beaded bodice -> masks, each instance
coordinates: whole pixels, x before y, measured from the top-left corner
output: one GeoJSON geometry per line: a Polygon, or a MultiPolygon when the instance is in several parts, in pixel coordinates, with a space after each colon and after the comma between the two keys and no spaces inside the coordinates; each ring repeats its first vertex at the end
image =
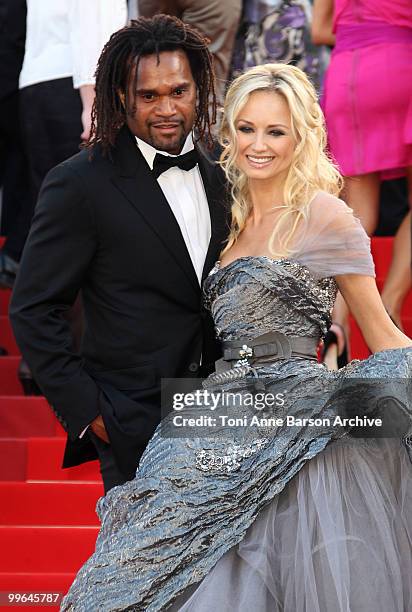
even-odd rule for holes
{"type": "Polygon", "coordinates": [[[331,312],[337,292],[337,285],[332,277],[316,279],[309,269],[297,260],[287,259],[274,259],[264,256],[247,256],[235,260],[222,268],[219,261],[210,273],[204,284],[204,304],[211,312],[214,320],[218,337],[222,340],[233,340],[243,336],[252,338],[273,330],[292,336],[323,337],[329,327],[331,312]]]}

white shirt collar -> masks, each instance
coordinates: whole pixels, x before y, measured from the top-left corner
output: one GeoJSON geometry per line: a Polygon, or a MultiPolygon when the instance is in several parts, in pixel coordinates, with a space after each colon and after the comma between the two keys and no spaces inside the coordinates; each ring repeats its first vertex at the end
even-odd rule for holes
{"type": "MultiPolygon", "coordinates": [[[[135,136],[137,144],[142,154],[150,168],[152,171],[155,156],[157,152],[158,153],[163,155],[175,157],[176,156],[168,153],[164,151],[158,150],[146,142],[136,136],[135,136]]],[[[181,155],[190,151],[194,148],[194,145],[192,133],[190,133],[187,137],[181,152],[179,155],[181,155]]]]}

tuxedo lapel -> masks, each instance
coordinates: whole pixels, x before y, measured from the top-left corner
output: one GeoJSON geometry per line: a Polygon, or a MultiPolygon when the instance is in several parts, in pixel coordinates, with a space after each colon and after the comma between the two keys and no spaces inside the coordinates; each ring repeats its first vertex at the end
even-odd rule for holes
{"type": "Polygon", "coordinates": [[[127,128],[122,128],[118,136],[113,155],[117,171],[111,179],[115,185],[140,214],[169,251],[171,255],[183,272],[192,287],[199,293],[199,282],[178,223],[157,181],[153,176],[150,169],[138,148],[134,138],[127,128]]]}
{"type": "Polygon", "coordinates": [[[223,243],[227,236],[228,228],[227,220],[228,218],[228,212],[225,206],[225,191],[217,173],[215,165],[211,162],[199,151],[199,167],[203,182],[207,198],[211,221],[211,237],[203,268],[202,283],[216,262],[223,247],[223,243]]]}

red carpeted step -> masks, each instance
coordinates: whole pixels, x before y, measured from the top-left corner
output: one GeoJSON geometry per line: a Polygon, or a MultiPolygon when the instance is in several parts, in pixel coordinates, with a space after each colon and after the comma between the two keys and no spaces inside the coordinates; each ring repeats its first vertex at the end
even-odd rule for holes
{"type": "MultiPolygon", "coordinates": [[[[388,272],[391,263],[393,247],[393,237],[377,237],[372,239],[371,244],[371,248],[374,260],[378,286],[381,291],[386,276],[388,272]]],[[[410,326],[408,319],[412,318],[412,290],[411,290],[405,300],[402,311],[403,317],[406,321],[406,326],[410,326]]]]}
{"type": "Polygon", "coordinates": [[[37,483],[15,482],[1,482],[0,487],[0,525],[25,525],[29,526],[52,525],[82,525],[97,526],[99,522],[95,509],[97,500],[103,495],[103,486],[99,484],[71,483],[37,483]]]}
{"type": "Polygon", "coordinates": [[[98,527],[87,526],[83,527],[43,526],[0,526],[0,550],[8,553],[0,555],[0,572],[26,572],[35,571],[40,573],[49,572],[76,572],[89,556],[93,553],[98,532],[98,527]]]}
{"type": "Polygon", "coordinates": [[[66,434],[67,435],[64,429],[56,418],[55,429],[55,436],[58,437],[62,437],[66,438],[66,434]]]}
{"type": "Polygon", "coordinates": [[[402,321],[404,328],[405,334],[412,338],[412,317],[410,316],[406,317],[402,317],[402,321]]]}
{"type": "Polygon", "coordinates": [[[5,316],[0,316],[0,346],[6,349],[9,355],[11,356],[20,354],[14,336],[8,317],[4,315],[5,316]]]}
{"type": "Polygon", "coordinates": [[[362,334],[358,326],[351,316],[350,323],[350,328],[351,332],[350,339],[351,352],[350,357],[352,359],[365,359],[371,354],[365,342],[362,334]]]}
{"type": "MultiPolygon", "coordinates": [[[[381,290],[391,262],[393,245],[393,237],[377,237],[372,239],[371,244],[372,253],[374,258],[378,288],[381,290]]],[[[370,353],[368,348],[358,327],[355,322],[351,319],[351,357],[361,359],[367,358],[370,353]]],[[[404,303],[402,311],[402,321],[404,326],[405,332],[408,336],[412,337],[412,291],[410,291],[404,303]]]]}
{"type": "Polygon", "coordinates": [[[27,447],[27,469],[26,476],[27,480],[34,481],[42,480],[55,481],[75,480],[101,482],[98,460],[90,462],[72,468],[62,469],[61,467],[66,440],[65,438],[33,438],[28,440],[27,447]]]}
{"type": "MultiPolygon", "coordinates": [[[[75,577],[75,573],[39,573],[35,572],[21,573],[2,572],[0,575],[0,592],[5,593],[15,592],[52,593],[66,594],[75,577]]],[[[50,612],[60,609],[58,605],[54,606],[49,605],[47,606],[35,605],[35,610],[42,610],[50,612]]],[[[27,605],[25,606],[15,606],[8,608],[14,612],[20,611],[27,612],[27,605]]]]}
{"type": "Polygon", "coordinates": [[[0,314],[1,316],[5,316],[8,314],[11,295],[11,290],[5,289],[1,289],[0,287],[0,314]]]}
{"type": "Polygon", "coordinates": [[[10,439],[0,439],[0,481],[10,481],[8,480],[22,481],[26,479],[27,452],[27,445],[26,440],[12,438],[10,439]]]}
{"type": "Polygon", "coordinates": [[[393,246],[393,237],[373,237],[371,241],[371,249],[375,265],[375,269],[377,278],[385,278],[391,263],[393,246]]]}
{"type": "Polygon", "coordinates": [[[402,313],[403,317],[405,320],[410,319],[412,319],[412,289],[408,294],[403,304],[402,313]]]}
{"type": "Polygon", "coordinates": [[[16,357],[0,357],[0,396],[8,395],[6,396],[20,396],[24,394],[20,383],[17,377],[17,370],[20,358],[15,356],[16,357]]]}
{"type": "Polygon", "coordinates": [[[41,397],[7,396],[0,396],[0,438],[6,437],[27,438],[33,436],[55,436],[56,424],[57,420],[45,398],[41,397]]]}
{"type": "MultiPolygon", "coordinates": [[[[0,592],[5,593],[31,593],[39,593],[66,594],[75,577],[75,573],[16,573],[4,572],[0,574],[0,592]]],[[[59,605],[31,605],[37,610],[42,610],[50,612],[59,610],[59,605]]],[[[13,612],[27,612],[28,606],[27,605],[8,607],[13,612]]]]}

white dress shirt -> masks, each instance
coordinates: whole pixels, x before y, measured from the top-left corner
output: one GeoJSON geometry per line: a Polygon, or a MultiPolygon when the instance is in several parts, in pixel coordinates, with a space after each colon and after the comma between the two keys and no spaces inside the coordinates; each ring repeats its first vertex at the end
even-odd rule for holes
{"type": "Polygon", "coordinates": [[[112,33],[125,26],[127,22],[127,0],[27,0],[27,26],[25,54],[19,82],[20,89],[30,85],[62,78],[73,77],[74,88],[95,83],[94,75],[99,57],[104,45],[109,39],[112,33]]]}
{"type": "MultiPolygon", "coordinates": [[[[198,279],[201,285],[202,273],[211,236],[211,224],[208,203],[198,165],[188,171],[175,167],[168,169],[159,176],[157,180],[174,215],[178,223],[198,279]]],[[[159,151],[144,141],[136,137],[137,145],[152,171],[155,154],[170,155],[163,151],[159,151]]],[[[192,135],[190,133],[183,147],[181,154],[187,153],[194,148],[192,135]]]]}

